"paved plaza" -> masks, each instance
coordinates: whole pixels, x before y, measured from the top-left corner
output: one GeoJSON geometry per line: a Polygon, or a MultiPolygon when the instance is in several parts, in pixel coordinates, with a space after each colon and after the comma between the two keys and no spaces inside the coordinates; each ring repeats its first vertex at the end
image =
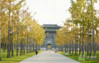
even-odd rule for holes
{"type": "Polygon", "coordinates": [[[78,62],[67,57],[60,54],[56,53],[53,51],[42,51],[44,52],[40,53],[39,54],[24,60],[19,63],[81,63],[79,62],[78,62]]]}

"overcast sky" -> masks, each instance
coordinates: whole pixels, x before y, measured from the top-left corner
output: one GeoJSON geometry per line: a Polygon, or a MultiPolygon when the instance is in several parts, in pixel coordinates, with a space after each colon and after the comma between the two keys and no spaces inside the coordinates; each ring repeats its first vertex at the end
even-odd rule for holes
{"type": "MultiPolygon", "coordinates": [[[[63,22],[61,21],[64,21],[68,18],[70,18],[70,13],[67,11],[71,5],[70,0],[26,0],[27,6],[29,7],[29,11],[32,12],[32,16],[33,14],[33,13],[37,12],[37,13],[34,17],[37,21],[38,19],[38,23],[42,25],[43,24],[54,24],[63,25],[63,22]]],[[[98,8],[99,4],[99,1],[95,6],[97,10],[98,9],[99,11],[99,6],[98,8]]]]}

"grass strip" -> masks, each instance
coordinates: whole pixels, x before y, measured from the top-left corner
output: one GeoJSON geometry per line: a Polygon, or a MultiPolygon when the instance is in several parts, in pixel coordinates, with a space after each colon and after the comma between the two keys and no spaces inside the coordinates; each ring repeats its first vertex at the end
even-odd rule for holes
{"type": "MultiPolygon", "coordinates": [[[[66,53],[64,52],[59,52],[61,51],[57,52],[61,54],[74,60],[79,61],[81,63],[99,63],[99,51],[97,52],[96,57],[98,59],[95,60],[91,59],[87,59],[87,54],[85,52],[85,56],[84,60],[83,60],[82,56],[80,61],[79,59],[79,55],[71,54],[70,54],[67,56],[66,55],[66,53]]],[[[93,53],[92,56],[93,58],[93,53]]]]}
{"type": "MultiPolygon", "coordinates": [[[[14,57],[6,58],[7,56],[7,52],[2,52],[1,55],[2,62],[1,60],[0,63],[18,63],[25,59],[26,59],[35,55],[36,55],[35,52],[28,53],[27,55],[27,53],[24,55],[19,56],[21,55],[17,56],[16,55],[15,51],[14,53],[14,57]]],[[[41,51],[37,52],[39,53],[43,52],[41,51]]]]}

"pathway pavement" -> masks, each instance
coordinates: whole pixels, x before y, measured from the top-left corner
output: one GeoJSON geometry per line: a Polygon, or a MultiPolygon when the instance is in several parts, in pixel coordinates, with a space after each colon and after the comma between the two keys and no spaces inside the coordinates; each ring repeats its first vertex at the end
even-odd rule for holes
{"type": "Polygon", "coordinates": [[[81,63],[74,60],[60,54],[56,53],[53,51],[45,51],[41,53],[39,53],[39,54],[24,60],[19,63],[81,63]]]}

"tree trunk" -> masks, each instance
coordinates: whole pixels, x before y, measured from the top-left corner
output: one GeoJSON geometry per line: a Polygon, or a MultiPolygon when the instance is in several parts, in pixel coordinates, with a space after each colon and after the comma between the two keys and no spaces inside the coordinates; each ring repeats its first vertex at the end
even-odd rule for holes
{"type": "Polygon", "coordinates": [[[36,51],[37,49],[37,42],[36,44],[36,51]]]}
{"type": "Polygon", "coordinates": [[[69,48],[69,54],[71,54],[71,43],[70,41],[69,48]]]}
{"type": "Polygon", "coordinates": [[[60,52],[61,50],[61,44],[60,46],[60,52]]]}
{"type": "MultiPolygon", "coordinates": [[[[25,53],[25,49],[26,43],[25,45],[26,41],[26,39],[23,40],[25,40],[24,42],[24,55],[25,53]]],[[[25,34],[25,38],[28,38],[26,36],[26,32],[25,34]]]]}
{"type": "Polygon", "coordinates": [[[72,55],[73,53],[74,49],[74,45],[72,40],[72,55]]]}
{"type": "MultiPolygon", "coordinates": [[[[91,55],[92,52],[92,48],[91,37],[90,38],[90,46],[89,49],[91,55]]],[[[88,57],[91,59],[91,56],[88,57]]]]}
{"type": "Polygon", "coordinates": [[[24,43],[24,55],[25,53],[25,41],[24,43]]]}
{"type": "MultiPolygon", "coordinates": [[[[96,59],[96,51],[95,40],[94,28],[94,21],[92,21],[93,29],[93,45],[94,55],[94,59],[96,59]]],[[[91,0],[91,6],[92,16],[92,20],[94,20],[93,13],[93,1],[91,0]]]]}
{"type": "Polygon", "coordinates": [[[61,50],[61,44],[60,46],[60,52],[61,50]]]}
{"type": "Polygon", "coordinates": [[[65,46],[65,53],[66,51],[66,44],[65,46]]]}
{"type": "Polygon", "coordinates": [[[33,43],[33,53],[34,51],[34,41],[33,43]]]}
{"type": "Polygon", "coordinates": [[[84,23],[83,25],[83,34],[82,43],[83,49],[82,52],[83,50],[82,54],[83,58],[84,58],[84,23]]]}
{"type": "Polygon", "coordinates": [[[9,9],[9,16],[8,27],[8,49],[7,54],[7,58],[10,58],[10,15],[11,11],[9,9]]]}
{"type": "Polygon", "coordinates": [[[0,62],[1,60],[1,25],[0,27],[0,62]]]}
{"type": "Polygon", "coordinates": [[[60,45],[58,45],[58,51],[60,51],[60,45]]]}
{"type": "Polygon", "coordinates": [[[22,54],[22,40],[21,38],[20,49],[20,57],[22,54]]]}
{"type": "Polygon", "coordinates": [[[60,50],[60,45],[58,46],[59,48],[59,52],[60,50]]]}
{"type": "Polygon", "coordinates": [[[28,44],[29,46],[28,39],[28,35],[27,38],[27,55],[28,53],[28,44]]]}
{"type": "Polygon", "coordinates": [[[90,48],[91,54],[93,49],[93,48],[91,40],[91,36],[90,39],[90,48]]]}
{"type": "MultiPolygon", "coordinates": [[[[18,52],[19,44],[18,46],[19,38],[19,17],[17,20],[17,47],[16,52],[16,56],[18,56],[18,52]]],[[[17,13],[19,16],[19,11],[17,13]]],[[[21,51],[21,48],[20,49],[21,51]]]]}
{"type": "Polygon", "coordinates": [[[12,17],[12,58],[14,56],[13,51],[13,14],[12,17]]]}
{"type": "Polygon", "coordinates": [[[39,49],[40,52],[40,45],[38,45],[39,49]]]}
{"type": "Polygon", "coordinates": [[[80,26],[80,38],[79,49],[79,57],[81,54],[81,24],[80,26]]]}
{"type": "Polygon", "coordinates": [[[5,32],[4,34],[4,53],[6,48],[5,47],[6,47],[5,44],[5,32]]]}
{"type": "Polygon", "coordinates": [[[76,51],[77,53],[76,45],[77,47],[76,39],[75,37],[75,55],[77,55],[76,51]]]}
{"type": "MultiPolygon", "coordinates": [[[[89,57],[89,19],[88,21],[88,37],[87,48],[87,60],[89,57]]],[[[88,2],[88,0],[87,1],[88,6],[89,5],[88,2]]]]}
{"type": "Polygon", "coordinates": [[[63,53],[64,51],[64,45],[62,45],[63,53]]]}
{"type": "Polygon", "coordinates": [[[30,52],[30,37],[29,39],[29,54],[30,52]]]}
{"type": "Polygon", "coordinates": [[[23,43],[24,39],[23,37],[22,40],[22,56],[24,53],[24,41],[23,43]]]}
{"type": "Polygon", "coordinates": [[[68,51],[68,43],[67,45],[67,53],[68,51]]]}

